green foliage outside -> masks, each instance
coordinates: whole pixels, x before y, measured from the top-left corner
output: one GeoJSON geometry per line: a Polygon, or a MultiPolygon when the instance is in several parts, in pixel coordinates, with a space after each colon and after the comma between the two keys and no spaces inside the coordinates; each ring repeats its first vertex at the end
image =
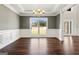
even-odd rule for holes
{"type": "MultiPolygon", "coordinates": [[[[42,27],[46,26],[46,21],[44,21],[40,20],[39,23],[40,26],[42,27]]],[[[38,24],[38,22],[36,22],[31,25],[33,26],[37,26],[38,24]]]]}

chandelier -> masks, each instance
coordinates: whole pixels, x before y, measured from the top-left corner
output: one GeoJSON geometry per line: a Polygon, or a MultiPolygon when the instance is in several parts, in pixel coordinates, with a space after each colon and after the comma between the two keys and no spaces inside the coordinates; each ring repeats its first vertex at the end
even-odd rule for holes
{"type": "Polygon", "coordinates": [[[40,15],[45,14],[45,10],[41,9],[34,9],[33,12],[34,15],[40,15]]]}

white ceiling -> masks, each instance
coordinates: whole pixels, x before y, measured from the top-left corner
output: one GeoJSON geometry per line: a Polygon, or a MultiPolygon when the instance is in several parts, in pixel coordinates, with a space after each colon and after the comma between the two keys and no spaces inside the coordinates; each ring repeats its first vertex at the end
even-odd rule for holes
{"type": "Polygon", "coordinates": [[[36,16],[34,15],[33,15],[33,11],[32,13],[33,9],[38,9],[38,8],[42,9],[46,11],[46,13],[40,16],[55,16],[60,13],[60,11],[61,9],[66,7],[67,9],[67,7],[72,5],[67,4],[7,4],[9,5],[4,5],[6,6],[12,10],[14,11],[21,16],[36,16]]]}

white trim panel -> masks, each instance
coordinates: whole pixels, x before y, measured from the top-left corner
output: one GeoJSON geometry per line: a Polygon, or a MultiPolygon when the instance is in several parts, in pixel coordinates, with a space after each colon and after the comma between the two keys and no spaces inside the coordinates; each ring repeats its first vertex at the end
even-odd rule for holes
{"type": "Polygon", "coordinates": [[[20,38],[19,35],[19,29],[14,29],[16,30],[0,30],[0,49],[15,41],[20,38]]]}
{"type": "Polygon", "coordinates": [[[53,37],[59,38],[59,29],[47,29],[47,34],[45,35],[39,35],[41,36],[37,35],[37,36],[35,34],[35,36],[31,34],[31,29],[20,29],[20,37],[53,37]]]}

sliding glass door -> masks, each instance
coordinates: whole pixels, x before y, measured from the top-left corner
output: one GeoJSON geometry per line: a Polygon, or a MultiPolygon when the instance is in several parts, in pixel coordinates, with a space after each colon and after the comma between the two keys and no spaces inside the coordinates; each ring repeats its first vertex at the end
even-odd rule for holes
{"type": "Polygon", "coordinates": [[[46,35],[47,31],[47,22],[48,22],[47,18],[30,18],[31,31],[32,35],[46,35]]]}

